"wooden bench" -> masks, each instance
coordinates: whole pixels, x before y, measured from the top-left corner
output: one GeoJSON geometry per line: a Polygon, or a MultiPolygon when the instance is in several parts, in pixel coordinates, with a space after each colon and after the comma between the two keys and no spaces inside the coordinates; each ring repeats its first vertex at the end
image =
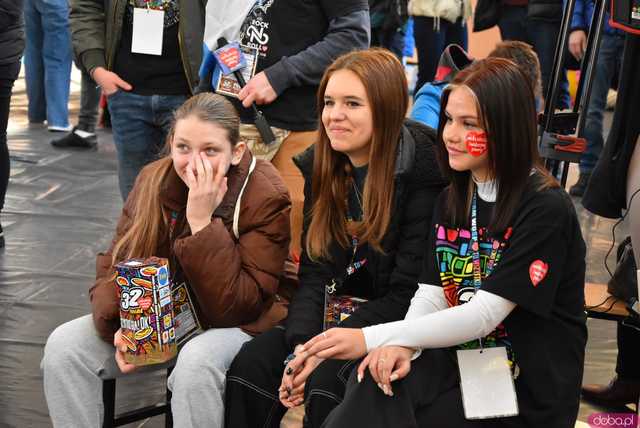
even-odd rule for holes
{"type": "Polygon", "coordinates": [[[613,296],[607,292],[607,285],[598,283],[585,283],[585,309],[589,317],[616,321],[620,321],[629,316],[630,314],[625,304],[625,302],[613,296]]]}

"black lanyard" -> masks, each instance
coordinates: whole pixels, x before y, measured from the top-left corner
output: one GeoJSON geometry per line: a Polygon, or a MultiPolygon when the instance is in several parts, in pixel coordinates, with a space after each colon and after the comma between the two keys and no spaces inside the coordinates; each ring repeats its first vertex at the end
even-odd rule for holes
{"type": "MultiPolygon", "coordinates": [[[[473,273],[474,295],[480,290],[482,283],[482,276],[480,256],[480,242],[478,237],[477,216],[477,191],[474,190],[471,209],[471,234],[472,240],[471,245],[472,251],[473,273]]],[[[495,266],[495,262],[497,258],[499,244],[497,240],[495,240],[489,258],[486,264],[485,270],[486,274],[485,277],[489,276],[495,266]]],[[[482,349],[482,338],[479,337],[480,349],[482,349]]]]}

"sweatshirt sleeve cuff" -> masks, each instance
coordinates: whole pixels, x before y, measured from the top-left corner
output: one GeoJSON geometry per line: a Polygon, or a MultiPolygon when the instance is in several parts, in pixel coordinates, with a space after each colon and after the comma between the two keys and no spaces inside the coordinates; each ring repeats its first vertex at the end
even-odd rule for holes
{"type": "Polygon", "coordinates": [[[287,89],[291,86],[291,79],[284,63],[286,60],[286,58],[282,58],[281,60],[264,70],[266,76],[273,89],[278,96],[287,89]]]}
{"type": "Polygon", "coordinates": [[[371,352],[371,351],[379,346],[377,335],[376,328],[375,326],[371,326],[362,328],[363,334],[364,335],[367,352],[371,352]]]}
{"type": "Polygon", "coordinates": [[[81,61],[83,66],[87,72],[91,75],[94,69],[98,67],[102,67],[106,68],[106,63],[103,49],[92,49],[84,52],[81,56],[81,61]]]}

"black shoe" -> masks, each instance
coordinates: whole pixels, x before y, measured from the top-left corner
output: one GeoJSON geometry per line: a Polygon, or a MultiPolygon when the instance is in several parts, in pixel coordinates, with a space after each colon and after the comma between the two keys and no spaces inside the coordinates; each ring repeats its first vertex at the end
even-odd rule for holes
{"type": "Polygon", "coordinates": [[[590,179],[591,173],[580,173],[577,183],[569,189],[569,193],[571,196],[582,197],[586,189],[590,179]]]}
{"type": "Polygon", "coordinates": [[[623,380],[616,377],[607,385],[584,385],[581,390],[583,399],[588,402],[607,408],[612,408],[612,409],[625,407],[628,404],[637,404],[640,396],[640,382],[636,381],[623,380]]]}
{"type": "Polygon", "coordinates": [[[51,143],[54,147],[61,148],[73,148],[92,149],[96,148],[97,144],[97,138],[95,134],[93,134],[87,137],[82,137],[76,133],[77,128],[75,126],[72,131],[63,137],[61,138],[52,140],[51,143]]]}

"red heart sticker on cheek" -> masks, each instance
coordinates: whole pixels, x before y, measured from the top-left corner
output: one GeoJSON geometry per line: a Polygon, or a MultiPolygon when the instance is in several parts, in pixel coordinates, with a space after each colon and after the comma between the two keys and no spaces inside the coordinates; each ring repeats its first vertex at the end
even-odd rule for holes
{"type": "Polygon", "coordinates": [[[487,150],[487,138],[484,132],[473,131],[469,131],[466,136],[465,140],[467,152],[473,156],[477,157],[483,155],[487,150]]]}
{"type": "Polygon", "coordinates": [[[548,265],[541,260],[536,260],[532,262],[529,268],[529,273],[531,281],[535,288],[545,277],[548,272],[548,265]]]}

